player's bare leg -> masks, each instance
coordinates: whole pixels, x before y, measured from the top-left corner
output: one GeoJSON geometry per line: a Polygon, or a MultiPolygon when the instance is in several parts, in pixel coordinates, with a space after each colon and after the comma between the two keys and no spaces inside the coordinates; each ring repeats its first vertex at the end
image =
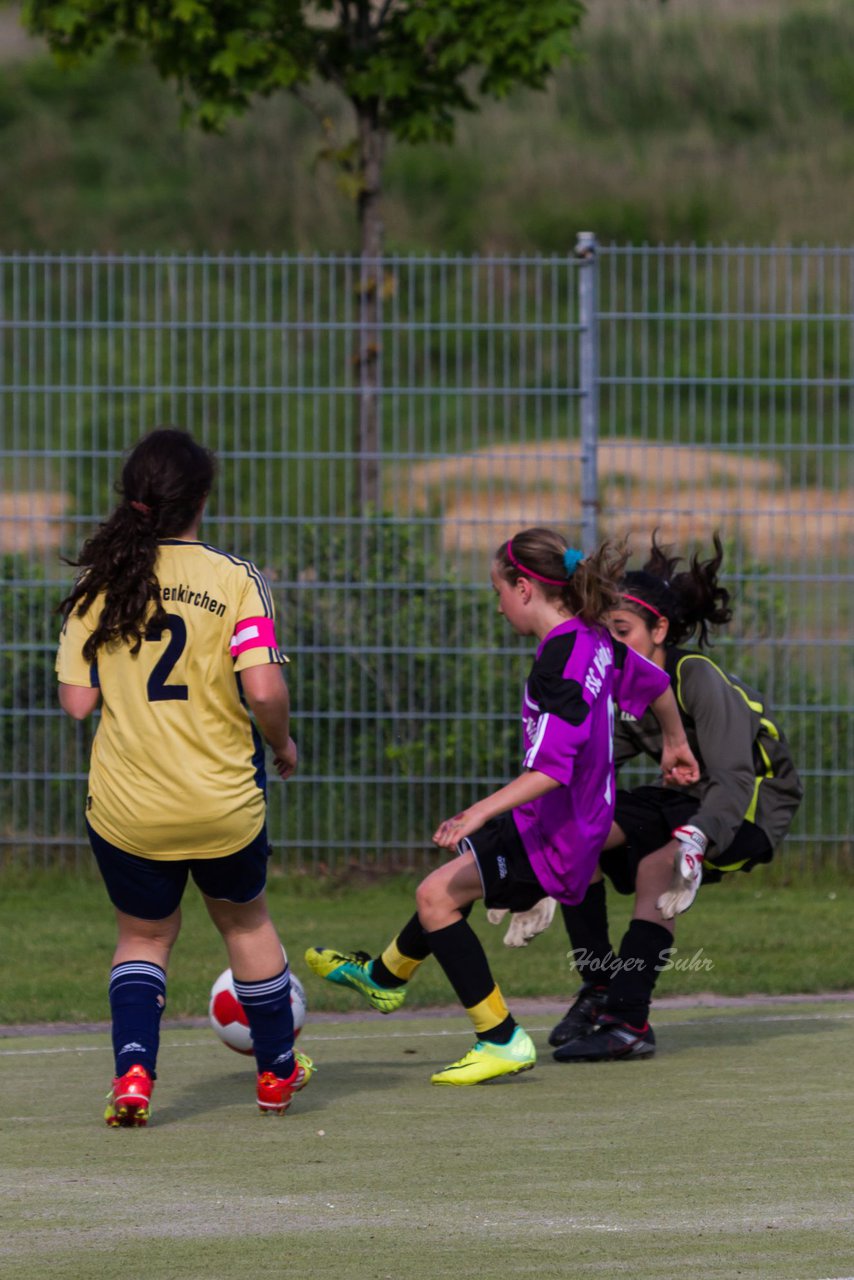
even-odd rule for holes
{"type": "Polygon", "coordinates": [[[635,905],[633,913],[634,918],[648,921],[663,926],[672,934],[674,929],[673,919],[665,919],[658,905],[658,899],[670,889],[673,876],[674,855],[678,852],[679,842],[674,840],[640,861],[637,872],[635,905]]]}
{"type": "Polygon", "coordinates": [[[481,881],[473,853],[467,852],[444,864],[429,874],[416,890],[416,902],[419,918],[424,928],[429,933],[462,919],[462,910],[483,895],[481,881]]]}
{"type": "Polygon", "coordinates": [[[181,925],[181,912],[179,907],[169,916],[161,920],[147,920],[132,916],[115,909],[118,936],[113,958],[113,966],[136,960],[156,964],[166,972],[172,948],[179,934],[181,925]]]}
{"type": "Polygon", "coordinates": [[[203,896],[209,915],[225,942],[231,968],[236,980],[249,982],[262,980],[281,969],[282,943],[269,914],[266,891],[248,903],[234,903],[203,896]]]}

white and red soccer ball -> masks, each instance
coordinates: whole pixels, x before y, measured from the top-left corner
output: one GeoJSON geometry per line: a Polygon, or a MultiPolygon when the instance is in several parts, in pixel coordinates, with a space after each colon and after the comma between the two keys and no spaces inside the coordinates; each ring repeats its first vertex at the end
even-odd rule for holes
{"type": "MultiPolygon", "coordinates": [[[[247,1016],[235,993],[232,971],[229,967],[221,974],[213,985],[209,1005],[209,1017],[212,1026],[225,1045],[237,1052],[248,1055],[253,1053],[252,1040],[247,1016]]],[[[291,1003],[294,1021],[295,1038],[304,1024],[306,1013],[306,1001],[304,989],[299,979],[291,973],[291,1003]]]]}

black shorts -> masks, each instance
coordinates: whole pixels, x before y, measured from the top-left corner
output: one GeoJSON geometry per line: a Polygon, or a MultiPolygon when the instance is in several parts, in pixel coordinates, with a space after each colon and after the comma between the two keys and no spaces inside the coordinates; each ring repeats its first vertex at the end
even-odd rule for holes
{"type": "Polygon", "coordinates": [[[141,919],[164,920],[178,908],[190,874],[202,893],[211,898],[239,904],[250,902],[261,894],[265,887],[270,848],[265,824],[251,843],[235,853],[221,857],[171,860],[147,858],[121,850],[99,835],[87,822],[89,840],[111,902],[120,912],[141,919]]]}
{"type": "Polygon", "coordinates": [[[459,843],[459,852],[473,852],[482,883],[484,902],[487,908],[501,908],[516,912],[527,911],[548,894],[534,873],[520,836],[511,815],[507,813],[489,821],[479,830],[459,843]]]}
{"type": "MultiPolygon", "coordinates": [[[[614,821],[626,835],[626,844],[604,851],[600,857],[600,866],[619,893],[630,894],[635,891],[637,868],[641,860],[670,841],[674,828],[692,822],[700,806],[700,800],[673,789],[654,786],[642,786],[630,791],[617,790],[614,821]]],[[[745,819],[725,852],[712,851],[704,862],[703,883],[714,883],[721,880],[725,871],[750,871],[754,866],[772,861],[774,851],[764,831],[745,819]]]]}

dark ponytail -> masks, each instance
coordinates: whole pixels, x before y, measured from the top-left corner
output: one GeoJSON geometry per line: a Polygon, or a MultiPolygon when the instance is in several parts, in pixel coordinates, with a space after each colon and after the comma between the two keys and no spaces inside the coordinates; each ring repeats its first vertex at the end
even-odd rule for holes
{"type": "Polygon", "coordinates": [[[566,539],[554,530],[536,527],[518,533],[498,548],[495,558],[499,572],[512,585],[524,576],[539,583],[547,597],[558,598],[569,612],[589,624],[598,624],[606,613],[620,605],[620,583],[629,555],[624,546],[605,542],[592,554],[584,557],[570,549],[566,539]]]}
{"type": "Polygon", "coordinates": [[[132,449],[115,489],[122,498],[112,514],[84,544],[76,561],[67,561],[82,570],[72,590],[58,608],[65,618],[74,612],[84,614],[102,592],[105,600],[96,626],[83,648],[86,661],[95,661],[99,647],[116,641],[130,642],[132,652],[138,652],[147,625],[164,625],[166,620],[155,570],[159,539],[183,534],[193,523],[214,480],[216,467],[214,455],[182,430],[167,427],[155,429],[132,449]]]}
{"type": "Polygon", "coordinates": [[[691,557],[687,569],[677,572],[683,558],[669,554],[669,550],[660,546],[654,532],[649,556],[642,570],[627,573],[623,580],[623,607],[637,612],[651,630],[659,618],[666,618],[669,624],[666,644],[679,645],[695,636],[699,648],[709,647],[711,640],[708,628],[726,625],[732,618],[729,592],[718,583],[717,576],[723,560],[723,546],[717,531],[713,535],[715,555],[703,561],[697,552],[691,557]]]}

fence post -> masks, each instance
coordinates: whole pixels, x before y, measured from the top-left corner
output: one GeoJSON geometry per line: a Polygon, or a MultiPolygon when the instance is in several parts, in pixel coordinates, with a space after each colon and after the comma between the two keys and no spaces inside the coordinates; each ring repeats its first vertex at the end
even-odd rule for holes
{"type": "Polygon", "coordinates": [[[581,516],[582,549],[588,554],[597,547],[599,536],[598,524],[599,504],[597,458],[599,426],[599,370],[598,293],[598,259],[595,232],[579,231],[574,251],[578,264],[578,304],[580,331],[579,342],[579,381],[581,424],[581,516]]]}

